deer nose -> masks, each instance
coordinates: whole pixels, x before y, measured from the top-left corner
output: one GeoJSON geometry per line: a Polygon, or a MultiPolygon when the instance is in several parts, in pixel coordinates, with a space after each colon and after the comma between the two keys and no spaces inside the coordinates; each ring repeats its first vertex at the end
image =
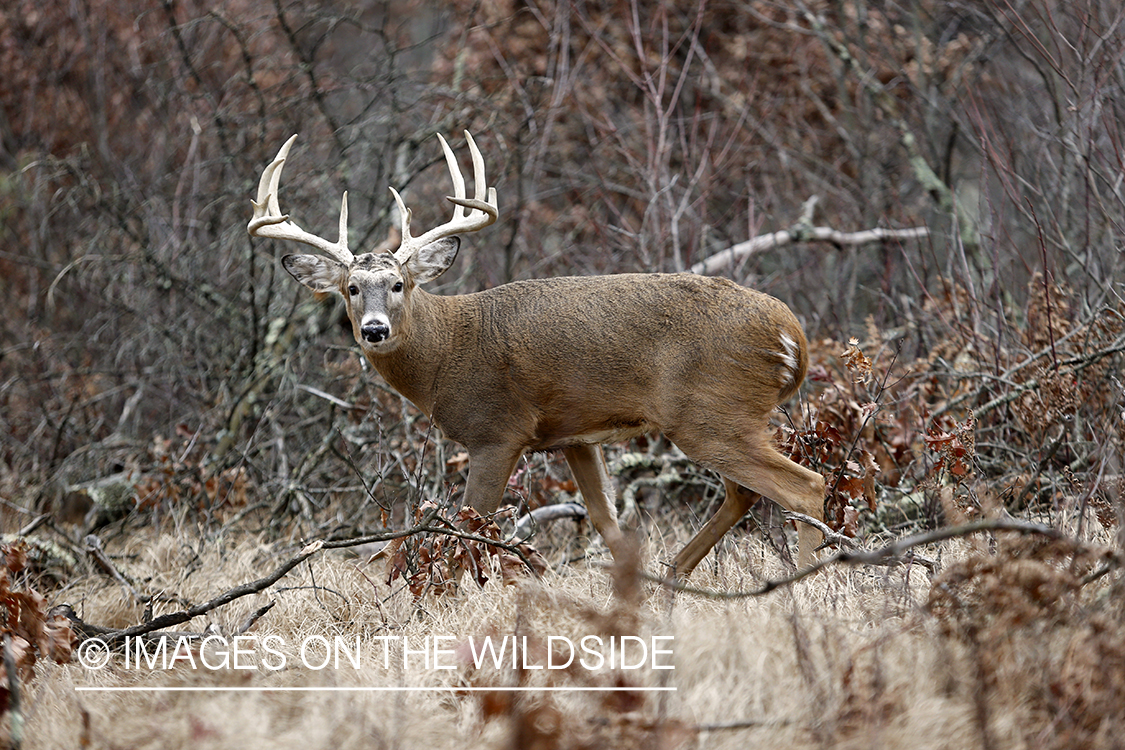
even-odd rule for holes
{"type": "Polygon", "coordinates": [[[362,325],[361,332],[364,339],[370,343],[377,343],[388,338],[390,334],[390,328],[385,324],[376,322],[373,322],[362,325]]]}

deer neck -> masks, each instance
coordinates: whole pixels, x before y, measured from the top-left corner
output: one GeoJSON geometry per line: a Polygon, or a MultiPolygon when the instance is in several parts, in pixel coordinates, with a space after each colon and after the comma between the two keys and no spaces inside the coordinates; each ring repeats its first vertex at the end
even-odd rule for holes
{"type": "Polygon", "coordinates": [[[432,416],[440,371],[448,357],[455,330],[460,327],[454,322],[460,318],[460,297],[432,295],[417,287],[411,293],[411,308],[402,331],[403,341],[395,350],[381,355],[368,355],[368,359],[386,382],[426,414],[432,416]]]}

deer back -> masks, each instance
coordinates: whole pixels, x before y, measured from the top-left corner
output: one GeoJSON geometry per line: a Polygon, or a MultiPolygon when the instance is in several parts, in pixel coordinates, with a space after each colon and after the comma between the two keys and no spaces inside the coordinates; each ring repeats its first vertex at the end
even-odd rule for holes
{"type": "Polygon", "coordinates": [[[686,411],[709,414],[727,412],[759,419],[795,392],[807,371],[806,344],[800,325],[788,308],[776,299],[725,280],[685,274],[624,274],[520,281],[475,294],[440,297],[415,289],[405,342],[389,354],[367,354],[370,361],[391,385],[433,416],[451,438],[471,448],[516,432],[520,443],[533,450],[622,438],[670,426],[686,411]]]}

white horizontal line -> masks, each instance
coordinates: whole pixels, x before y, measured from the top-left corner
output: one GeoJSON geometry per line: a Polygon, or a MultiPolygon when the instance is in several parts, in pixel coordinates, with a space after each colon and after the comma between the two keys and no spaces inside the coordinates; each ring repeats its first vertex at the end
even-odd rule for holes
{"type": "Polygon", "coordinates": [[[638,692],[660,692],[677,691],[677,687],[586,687],[566,686],[544,687],[515,687],[509,686],[489,687],[475,686],[417,687],[341,687],[337,686],[317,687],[281,686],[277,687],[191,686],[146,687],[130,686],[108,686],[104,687],[78,686],[74,690],[84,692],[344,692],[621,692],[625,691],[638,692]]]}

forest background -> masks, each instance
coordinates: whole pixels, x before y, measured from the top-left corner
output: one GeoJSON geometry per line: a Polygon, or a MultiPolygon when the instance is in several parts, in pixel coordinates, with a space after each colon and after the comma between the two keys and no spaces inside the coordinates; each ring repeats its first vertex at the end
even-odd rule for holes
{"type": "MultiPolygon", "coordinates": [[[[115,587],[83,539],[93,531],[127,568],[129,544],[175,535],[204,546],[239,536],[292,551],[305,539],[345,539],[407,524],[426,502],[446,506],[462,484],[466,458],[361,362],[338,299],[315,299],[280,269],[285,244],[248,238],[245,228],[260,172],[289,134],[300,133],[282,183],[282,207],[308,230],[334,238],[340,193],[349,191],[352,247],[364,251],[394,238],[393,185],[404,194],[420,228],[446,220],[448,181],[434,134],[445,134],[463,154],[462,131],[474,133],[500,197],[500,221],[464,241],[458,261],[429,291],[455,295],[529,277],[701,269],[765,291],[789,303],[805,323],[813,354],[806,394],[778,419],[778,441],[828,479],[828,523],[870,548],[950,525],[1016,518],[1050,531],[1048,548],[974,547],[958,583],[986,590],[977,576],[1001,576],[999,590],[1027,592],[1028,580],[1009,581],[996,561],[1028,558],[1068,575],[1067,623],[1102,637],[1089,661],[1116,676],[1020,704],[1038,718],[1023,735],[989,711],[987,695],[1022,682],[1000,662],[967,692],[972,733],[987,747],[1018,737],[1066,736],[1071,748],[1113,736],[1122,720],[1090,707],[1120,705],[1125,668],[1120,576],[1121,452],[1125,431],[1119,355],[1125,344],[1120,282],[1125,212],[1125,9],[1112,0],[690,2],[332,1],[17,0],[0,9],[0,508],[5,531],[39,535],[76,556],[61,572],[10,566],[11,585],[51,589],[115,587]],[[1099,719],[1068,724],[1060,718],[1082,702],[1099,719]]],[[[619,486],[644,534],[689,533],[717,499],[717,480],[681,464],[671,445],[655,437],[612,449],[619,486]]],[[[535,456],[520,467],[510,495],[523,511],[574,495],[558,456],[535,456]]],[[[420,563],[418,545],[403,562],[413,595],[450,588],[449,570],[420,563]]],[[[781,520],[765,506],[754,515],[772,555],[788,561],[781,520]]],[[[986,627],[942,630],[976,654],[986,627]]],[[[552,563],[575,559],[570,543],[541,540],[552,563]]],[[[1040,582],[1029,597],[1058,618],[1040,582]]],[[[136,606],[117,613],[119,627],[143,620],[136,606]]],[[[275,567],[259,559],[253,578],[275,567]]]]}

